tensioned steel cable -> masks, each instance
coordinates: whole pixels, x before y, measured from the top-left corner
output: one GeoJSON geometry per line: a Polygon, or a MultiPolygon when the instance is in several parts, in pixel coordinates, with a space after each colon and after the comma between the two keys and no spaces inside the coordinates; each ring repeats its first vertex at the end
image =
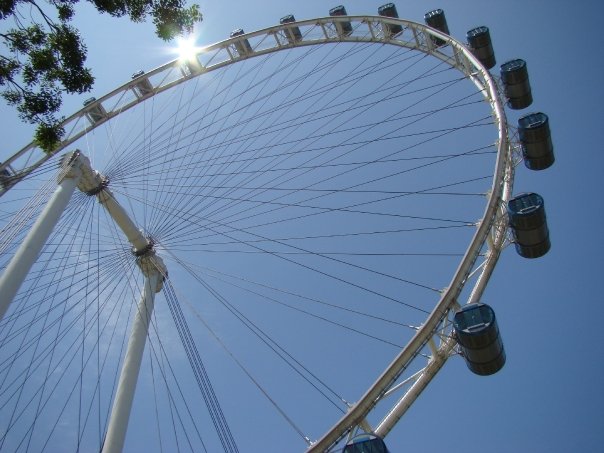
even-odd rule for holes
{"type": "MultiPolygon", "coordinates": [[[[109,150],[118,155],[110,160],[114,170],[110,172],[115,193],[127,195],[126,205],[132,206],[133,215],[151,237],[157,236],[157,244],[190,259],[186,252],[255,254],[271,258],[286,257],[296,260],[305,256],[315,257],[314,266],[318,271],[330,271],[329,257],[359,265],[352,257],[387,256],[459,256],[458,251],[426,247],[423,251],[406,249],[389,251],[348,248],[355,240],[376,237],[388,238],[388,234],[400,234],[392,238],[401,238],[408,232],[461,230],[475,225],[471,215],[462,215],[466,224],[446,226],[433,222],[407,224],[399,223],[376,229],[370,224],[342,230],[316,228],[306,232],[295,230],[265,234],[270,226],[303,226],[306,218],[303,209],[322,210],[330,214],[347,212],[352,215],[365,215],[366,219],[380,211],[378,204],[408,196],[425,197],[429,195],[440,198],[455,196],[480,196],[480,189],[473,191],[474,185],[470,180],[464,195],[437,189],[438,185],[416,186],[406,192],[402,190],[375,189],[371,186],[372,178],[365,175],[357,182],[366,186],[353,187],[336,178],[355,173],[345,171],[373,164],[372,159],[360,159],[353,153],[349,159],[335,157],[362,143],[391,147],[389,140],[402,140],[411,134],[391,134],[386,136],[352,140],[346,144],[326,146],[310,145],[309,141],[294,136],[288,145],[298,150],[285,150],[281,154],[275,143],[277,137],[286,135],[294,128],[320,110],[312,106],[308,112],[301,115],[301,120],[292,121],[288,118],[275,122],[270,120],[296,107],[294,99],[285,109],[268,109],[268,96],[263,98],[261,86],[294,86],[293,77],[273,81],[252,75],[246,77],[243,87],[257,86],[259,90],[246,97],[237,98],[236,89],[229,85],[233,71],[219,83],[210,85],[223,94],[220,99],[228,102],[230,107],[222,110],[209,103],[197,107],[190,99],[175,103],[188,115],[171,116],[167,119],[151,119],[147,121],[138,141],[130,142],[116,140],[118,127],[109,131],[109,150]],[[330,183],[312,184],[322,180],[320,175],[310,182],[296,175],[295,170],[320,170],[330,168],[330,183]],[[215,119],[210,129],[207,124],[198,128],[193,117],[190,123],[179,120],[189,115],[202,119],[204,111],[211,112],[215,119]],[[351,239],[332,248],[320,243],[322,239],[338,239],[351,239]],[[193,205],[192,210],[204,207],[198,212],[188,212],[192,196],[204,197],[203,202],[193,205]],[[247,142],[238,140],[230,126],[237,126],[247,138],[247,142]],[[194,181],[202,172],[188,168],[194,163],[203,165],[203,181],[194,181]],[[272,208],[282,208],[284,216],[275,211],[264,212],[272,208]],[[294,157],[289,161],[284,156],[302,156],[305,152],[308,159],[294,157]],[[175,230],[187,222],[191,223],[181,230],[178,236],[175,230]],[[322,195],[326,197],[308,201],[303,199],[322,195]],[[167,222],[163,228],[158,228],[157,220],[167,222]],[[217,244],[230,245],[234,247],[221,249],[217,244]],[[175,190],[177,183],[182,183],[182,191],[175,190]],[[163,121],[167,128],[155,128],[163,121]],[[348,203],[343,201],[343,197],[350,197],[348,203]],[[228,179],[239,174],[239,179],[228,179]],[[273,174],[279,176],[270,182],[273,174]],[[214,249],[203,248],[211,244],[214,249]],[[162,197],[152,201],[157,194],[162,197]],[[246,120],[250,115],[254,122],[246,120]],[[205,218],[210,213],[213,219],[205,218]],[[256,236],[247,231],[252,229],[256,236]]],[[[69,275],[71,282],[68,289],[60,289],[65,298],[69,291],[76,293],[86,300],[97,281],[95,303],[99,304],[103,286],[120,276],[118,272],[109,273],[102,267],[111,266],[111,256],[122,253],[124,261],[133,260],[122,239],[116,237],[115,245],[109,245],[111,238],[99,230],[94,237],[97,244],[104,243],[104,248],[89,246],[88,254],[67,259],[60,266],[56,266],[49,255],[43,258],[38,271],[32,273],[27,283],[31,284],[37,277],[48,276],[51,269],[69,275]],[[96,264],[86,264],[85,256],[97,255],[96,264]],[[90,276],[95,272],[98,277],[107,276],[103,281],[90,276]],[[85,270],[79,269],[78,263],[85,264],[85,270]]],[[[78,312],[80,324],[92,326],[98,332],[100,309],[88,304],[80,309],[57,303],[60,308],[70,308],[66,314],[72,317],[53,325],[66,325],[78,312]]],[[[91,391],[92,399],[83,400],[82,385],[85,375],[79,374],[80,403],[71,406],[79,411],[78,420],[83,438],[95,393],[91,391]]],[[[33,300],[22,313],[32,314],[32,322],[46,323],[50,326],[57,309],[49,310],[33,300]],[[41,315],[48,311],[47,318],[41,315]]],[[[80,368],[85,358],[85,352],[93,352],[97,370],[100,362],[99,349],[83,343],[85,337],[82,333],[73,349],[80,368]]],[[[235,282],[234,286],[259,297],[264,296],[267,301],[281,299],[252,285],[235,282]]],[[[74,225],[62,224],[61,228],[68,229],[74,242],[93,237],[90,227],[87,232],[77,231],[74,225]]],[[[334,88],[324,87],[326,91],[315,89],[300,93],[299,102],[313,101],[334,88]]],[[[55,289],[50,282],[41,281],[35,288],[37,296],[55,289]]],[[[391,99],[402,94],[399,86],[394,85],[383,92],[391,99]]],[[[453,156],[453,151],[443,150],[439,157],[433,158],[444,166],[444,158],[453,156]]],[[[383,162],[402,162],[403,154],[388,159],[382,154],[377,156],[383,162]]],[[[332,105],[324,101],[325,119],[330,120],[331,108],[338,103],[334,100],[332,105]]],[[[410,122],[423,115],[409,111],[403,122],[410,122]]],[[[390,178],[396,173],[405,171],[402,166],[381,175],[390,178]]],[[[159,102],[142,103],[159,112],[161,108],[159,102]]],[[[340,111],[355,109],[354,103],[342,104],[340,111]]],[[[27,332],[27,327],[15,325],[15,334],[27,332]]],[[[27,343],[33,352],[42,336],[32,342],[27,343]]],[[[172,418],[174,426],[178,426],[179,415],[174,411],[172,418]]],[[[401,214],[396,209],[386,208],[382,213],[401,214]]],[[[366,268],[380,272],[384,271],[378,266],[371,265],[366,268]]],[[[317,223],[326,221],[330,216],[317,217],[317,223]]],[[[452,215],[443,215],[441,220],[454,220],[452,215]]],[[[465,179],[461,177],[455,180],[462,184],[465,179]]],[[[448,178],[442,185],[453,184],[448,178]]],[[[367,120],[361,127],[371,127],[367,120]]],[[[205,277],[210,278],[211,273],[202,273],[205,277]]],[[[342,132],[348,127],[342,126],[338,131],[342,132]]],[[[257,284],[267,284],[260,278],[257,284]]],[[[279,96],[279,92],[274,90],[273,96],[279,96]]],[[[312,298],[309,291],[305,297],[312,298]]],[[[99,392],[99,414],[101,409],[99,392]]],[[[51,362],[44,362],[44,368],[51,362]]],[[[292,285],[290,292],[295,293],[292,285]]],[[[427,127],[434,130],[438,127],[427,127]]]]}
{"type": "MultiPolygon", "coordinates": [[[[229,119],[230,114],[225,114],[227,115],[223,115],[223,121],[225,121],[228,117],[229,119]]],[[[250,108],[253,104],[254,103],[249,103],[244,110],[244,111],[250,108]]],[[[228,161],[224,163],[223,166],[228,164],[228,161]]],[[[158,229],[159,228],[155,228],[156,232],[158,229]]],[[[231,113],[233,110],[235,109],[231,109],[231,113]]],[[[265,121],[267,120],[265,117],[265,121]]],[[[326,58],[325,56],[324,58],[326,58]]],[[[235,105],[234,107],[236,107],[235,105]]],[[[203,176],[203,173],[202,174],[203,176]]]]}
{"type": "Polygon", "coordinates": [[[214,425],[219,438],[225,452],[239,452],[236,444],[210,380],[187,323],[174,290],[169,280],[164,281],[164,292],[171,313],[177,327],[178,333],[188,358],[214,425]]]}
{"type": "Polygon", "coordinates": [[[228,347],[225,342],[221,339],[211,327],[195,309],[189,302],[189,306],[193,311],[197,318],[205,327],[212,336],[244,373],[248,378],[286,421],[305,441],[309,440],[302,430],[269,393],[252,374],[250,370],[246,367],[228,347]]]}
{"type": "MultiPolygon", "coordinates": [[[[178,436],[176,426],[177,420],[184,432],[188,443],[191,444],[188,434],[186,433],[183,415],[179,409],[176,400],[176,395],[180,396],[187,415],[192,425],[204,451],[208,451],[206,447],[195,418],[193,415],[188,402],[170,359],[162,340],[162,336],[159,331],[159,327],[157,322],[152,322],[152,329],[156,337],[150,337],[149,342],[150,350],[154,359],[157,364],[168,397],[171,421],[174,437],[178,446],[178,436]],[[171,387],[172,381],[179,392],[172,392],[171,387]],[[170,377],[173,377],[171,382],[170,377]]],[[[195,448],[191,447],[192,451],[195,448]]]]}
{"type": "MultiPolygon", "coordinates": [[[[211,286],[185,263],[180,263],[193,278],[197,281],[215,298],[226,308],[251,332],[271,350],[286,364],[295,372],[307,382],[339,411],[344,412],[341,407],[311,380],[315,381],[335,397],[342,403],[347,404],[346,400],[335,391],[332,387],[328,385],[307,367],[289,353],[276,341],[262,329],[258,326],[211,286]]],[[[300,433],[301,432],[294,423],[294,429],[300,433]]],[[[291,423],[291,418],[287,416],[287,421],[291,423]]],[[[263,393],[268,396],[268,392],[262,390],[263,393]]],[[[282,409],[277,410],[283,415],[282,409]]]]}
{"type": "MultiPolygon", "coordinates": [[[[58,266],[57,269],[62,269],[62,271],[69,270],[69,266],[62,267],[58,266]]],[[[101,281],[98,283],[102,284],[103,282],[101,281]]],[[[76,237],[77,236],[73,236],[74,240],[76,237]]],[[[77,321],[77,317],[75,321],[74,319],[74,322],[77,321]]],[[[73,274],[74,277],[77,274],[73,274]]],[[[63,306],[66,306],[64,303],[63,306]]],[[[69,228],[65,228],[63,229],[67,229],[69,228]]],[[[73,286],[73,285],[74,284],[70,285],[73,286]]],[[[62,319],[62,318],[63,317],[59,318],[62,319]]],[[[34,344],[32,343],[31,343],[29,344],[34,344]]],[[[69,220],[68,218],[67,220],[69,220]]],[[[65,256],[67,256],[66,254],[65,256]]],[[[73,269],[73,266],[72,267],[73,269]]],[[[81,313],[80,314],[81,316],[81,313]]],[[[60,330],[59,331],[60,333],[60,330]]],[[[56,345],[56,342],[55,343],[56,345]]],[[[52,357],[52,354],[51,355],[52,357]]]]}

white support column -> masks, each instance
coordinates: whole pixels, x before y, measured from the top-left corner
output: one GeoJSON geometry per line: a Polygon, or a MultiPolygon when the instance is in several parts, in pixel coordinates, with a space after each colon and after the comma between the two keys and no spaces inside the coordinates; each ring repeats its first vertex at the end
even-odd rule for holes
{"type": "MultiPolygon", "coordinates": [[[[76,164],[63,177],[54,193],[13,257],[0,278],[0,321],[3,317],[31,268],[37,259],[43,247],[58,221],[69,201],[81,177],[81,171],[76,164]]],[[[74,164],[66,158],[65,165],[74,164]]]]}
{"type": "Polygon", "coordinates": [[[118,384],[108,428],[103,447],[103,453],[121,453],[124,443],[130,414],[152,313],[154,308],[155,294],[162,289],[167,270],[161,258],[155,254],[152,242],[145,237],[107,187],[108,182],[105,177],[91,168],[89,159],[77,151],[63,158],[63,169],[58,187],[3,274],[0,278],[0,319],[2,318],[65,208],[76,186],[83,192],[91,196],[96,195],[99,201],[124,233],[133,247],[133,252],[137,257],[137,263],[145,277],[142,294],[132,326],[132,330],[118,384]]]}
{"type": "Polygon", "coordinates": [[[155,293],[159,280],[163,278],[157,270],[146,276],[143,292],[133,324],[132,330],[119,380],[116,394],[102,451],[104,453],[121,453],[123,448],[136,385],[144,351],[150,321],[154,306],[155,293]]]}
{"type": "Polygon", "coordinates": [[[140,301],[138,305],[120,375],[102,451],[104,453],[121,453],[124,445],[128,424],[152,313],[154,308],[155,294],[162,290],[164,278],[167,274],[167,270],[161,258],[154,253],[152,241],[146,238],[116,199],[108,187],[109,180],[90,166],[90,162],[85,156],[81,156],[81,164],[82,178],[77,187],[83,192],[91,196],[95,196],[125,235],[132,246],[132,251],[137,257],[137,263],[145,277],[145,282],[140,301]]]}
{"type": "Polygon", "coordinates": [[[118,203],[113,194],[108,188],[106,188],[97,195],[98,200],[105,208],[112,218],[124,233],[131,244],[132,244],[134,251],[138,253],[146,250],[149,245],[148,240],[143,235],[130,218],[122,206],[118,203]]]}

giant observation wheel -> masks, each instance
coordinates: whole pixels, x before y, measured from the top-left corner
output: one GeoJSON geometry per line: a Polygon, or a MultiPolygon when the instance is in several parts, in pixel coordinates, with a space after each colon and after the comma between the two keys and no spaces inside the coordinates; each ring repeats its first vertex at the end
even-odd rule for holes
{"type": "Polygon", "coordinates": [[[330,451],[340,451],[347,440],[364,431],[385,438],[448,358],[461,352],[453,328],[453,315],[465,304],[479,301],[503,247],[509,243],[507,206],[519,157],[518,137],[508,131],[502,86],[467,45],[449,36],[446,30],[388,16],[335,16],[295,22],[291,16],[277,26],[251,33],[235,32],[230,39],[201,49],[189,60],[177,60],[143,74],[99,99],[93,99],[64,122],[65,139],[53,153],[44,153],[32,143],[1,163],[2,195],[0,265],[5,277],[20,246],[48,213],[49,200],[62,199],[66,209],[55,212],[56,227],[40,227],[48,233],[11,298],[1,294],[4,316],[0,324],[0,373],[1,447],[8,451],[111,450],[108,438],[118,397],[130,384],[134,404],[118,415],[118,426],[129,426],[124,445],[150,451],[330,451]],[[129,368],[137,349],[142,370],[125,377],[129,368]]]}

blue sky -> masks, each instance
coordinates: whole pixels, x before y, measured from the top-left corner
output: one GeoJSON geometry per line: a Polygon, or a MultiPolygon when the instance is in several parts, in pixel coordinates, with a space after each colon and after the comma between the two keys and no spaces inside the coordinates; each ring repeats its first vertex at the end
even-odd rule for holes
{"type": "MultiPolygon", "coordinates": [[[[503,252],[483,299],[495,308],[508,357],[504,370],[489,378],[471,375],[460,357],[452,357],[386,440],[391,451],[535,452],[600,451],[604,436],[604,391],[600,382],[604,371],[603,299],[598,289],[604,266],[604,246],[596,237],[602,226],[604,161],[602,154],[604,109],[603,70],[598,31],[604,8],[598,1],[573,2],[511,1],[488,4],[475,0],[435,3],[416,1],[396,3],[400,17],[421,22],[426,10],[444,8],[452,35],[463,41],[466,31],[481,24],[489,26],[498,64],[516,57],[527,61],[534,100],[531,110],[546,112],[550,119],[557,163],[545,172],[532,172],[522,166],[517,169],[514,193],[533,191],[544,196],[553,249],[542,259],[528,260],[518,257],[511,246],[503,252]]],[[[83,8],[76,23],[82,27],[96,81],[92,95],[99,97],[125,82],[139,69],[149,70],[174,58],[154,35],[151,25],[99,17],[91,8],[83,8]]],[[[324,16],[332,5],[316,0],[292,2],[234,0],[230,2],[199,2],[205,20],[198,29],[198,45],[207,45],[227,38],[233,29],[242,28],[247,32],[271,26],[288,13],[300,20],[324,16]]],[[[259,404],[246,419],[247,427],[234,430],[241,451],[248,451],[246,436],[254,437],[256,420],[274,416],[250,389],[250,395],[223,401],[225,412],[237,413],[240,407],[259,404]]],[[[15,113],[1,105],[5,136],[0,160],[30,142],[31,128],[18,122],[15,113]]],[[[359,363],[358,369],[370,382],[382,370],[364,365],[362,345],[342,353],[341,361],[359,363]]],[[[237,367],[225,364],[226,376],[212,369],[218,393],[229,394],[230,376],[237,367]]],[[[380,1],[345,4],[350,15],[375,14],[380,1]]],[[[311,418],[316,408],[299,397],[294,388],[280,389],[311,418]]],[[[145,428],[137,427],[127,441],[127,451],[135,451],[146,435],[145,428]]],[[[87,95],[65,101],[65,114],[77,110],[87,95]]],[[[304,451],[303,442],[283,450],[281,446],[267,451],[304,451]]],[[[237,332],[217,323],[227,339],[237,337],[237,332]]],[[[508,119],[513,125],[520,113],[510,111],[508,119]]],[[[323,362],[318,369],[329,376],[329,365],[323,362]]],[[[209,360],[220,348],[208,349],[209,360]]],[[[284,439],[275,427],[275,440],[284,439]]],[[[134,413],[147,410],[142,404],[134,413]]],[[[209,312],[210,321],[219,313],[209,312]]],[[[270,370],[269,362],[259,364],[270,370]]],[[[271,444],[270,436],[262,441],[271,444]]]]}

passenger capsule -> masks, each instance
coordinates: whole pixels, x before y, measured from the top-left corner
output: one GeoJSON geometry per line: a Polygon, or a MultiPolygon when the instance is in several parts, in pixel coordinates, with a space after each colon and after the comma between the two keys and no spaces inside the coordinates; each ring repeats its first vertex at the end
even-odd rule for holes
{"type": "MultiPolygon", "coordinates": [[[[378,15],[386,17],[395,18],[399,17],[394,3],[388,3],[383,5],[378,8],[378,15]]],[[[402,26],[398,24],[384,24],[384,33],[388,36],[394,36],[402,31],[402,26]]]]}
{"type": "Polygon", "coordinates": [[[545,255],[549,250],[551,246],[545,211],[543,198],[539,195],[535,193],[526,193],[517,196],[509,200],[507,209],[509,220],[509,224],[513,233],[516,249],[518,254],[526,258],[536,258],[545,255]]]}
{"type": "Polygon", "coordinates": [[[11,173],[8,168],[4,167],[0,173],[0,187],[5,188],[9,187],[12,181],[11,180],[11,173]]]}
{"type": "MultiPolygon", "coordinates": [[[[339,37],[340,36],[348,36],[352,34],[352,26],[350,21],[336,21],[334,23],[339,37]]],[[[342,5],[340,5],[330,9],[329,14],[331,16],[346,16],[347,14],[345,7],[342,5]]]]}
{"type": "MultiPolygon", "coordinates": [[[[243,39],[234,42],[234,45],[237,51],[240,56],[244,56],[252,53],[253,51],[252,47],[247,39],[243,39]]],[[[230,37],[233,38],[244,34],[244,29],[238,29],[231,32],[230,37]]]]}
{"type": "MultiPolygon", "coordinates": [[[[287,30],[287,38],[290,44],[297,42],[302,40],[302,36],[299,26],[290,26],[287,30]]],[[[295,17],[292,15],[288,15],[280,19],[280,24],[286,24],[295,22],[295,17]]]]}
{"type": "Polygon", "coordinates": [[[504,86],[505,94],[508,99],[508,103],[509,107],[516,110],[525,108],[531,105],[533,100],[528,75],[527,66],[525,61],[521,59],[517,59],[506,62],[501,66],[501,76],[504,86]]]}
{"type": "Polygon", "coordinates": [[[480,375],[491,375],[500,370],[505,365],[506,357],[500,333],[493,309],[488,305],[481,303],[473,303],[465,306],[455,313],[453,323],[456,338],[460,346],[468,368],[474,373],[480,375]]]}
{"type": "Polygon", "coordinates": [[[468,31],[466,35],[469,48],[474,55],[488,70],[495,66],[496,61],[489,30],[487,26],[481,26],[468,31]]]}
{"type": "Polygon", "coordinates": [[[381,438],[373,434],[364,434],[356,437],[345,446],[343,453],[389,453],[389,451],[381,438]]]}
{"type": "Polygon", "coordinates": [[[151,83],[148,78],[144,78],[143,76],[145,73],[142,69],[132,75],[132,80],[134,80],[134,91],[138,97],[143,97],[148,95],[153,92],[153,87],[151,83]]]}
{"type": "Polygon", "coordinates": [[[518,119],[518,129],[523,155],[525,165],[530,169],[535,170],[542,170],[551,166],[555,161],[548,118],[546,114],[539,112],[528,114],[518,119]]]}
{"type": "MultiPolygon", "coordinates": [[[[436,9],[426,13],[424,16],[425,23],[429,26],[448,35],[450,34],[444,12],[442,9],[436,9]]],[[[431,36],[431,39],[435,46],[443,46],[447,42],[437,37],[431,36]]]]}
{"type": "Polygon", "coordinates": [[[95,97],[88,98],[90,99],[85,100],[83,104],[86,110],[86,115],[91,123],[93,125],[101,121],[107,117],[107,113],[102,104],[97,102],[95,97]]]}

